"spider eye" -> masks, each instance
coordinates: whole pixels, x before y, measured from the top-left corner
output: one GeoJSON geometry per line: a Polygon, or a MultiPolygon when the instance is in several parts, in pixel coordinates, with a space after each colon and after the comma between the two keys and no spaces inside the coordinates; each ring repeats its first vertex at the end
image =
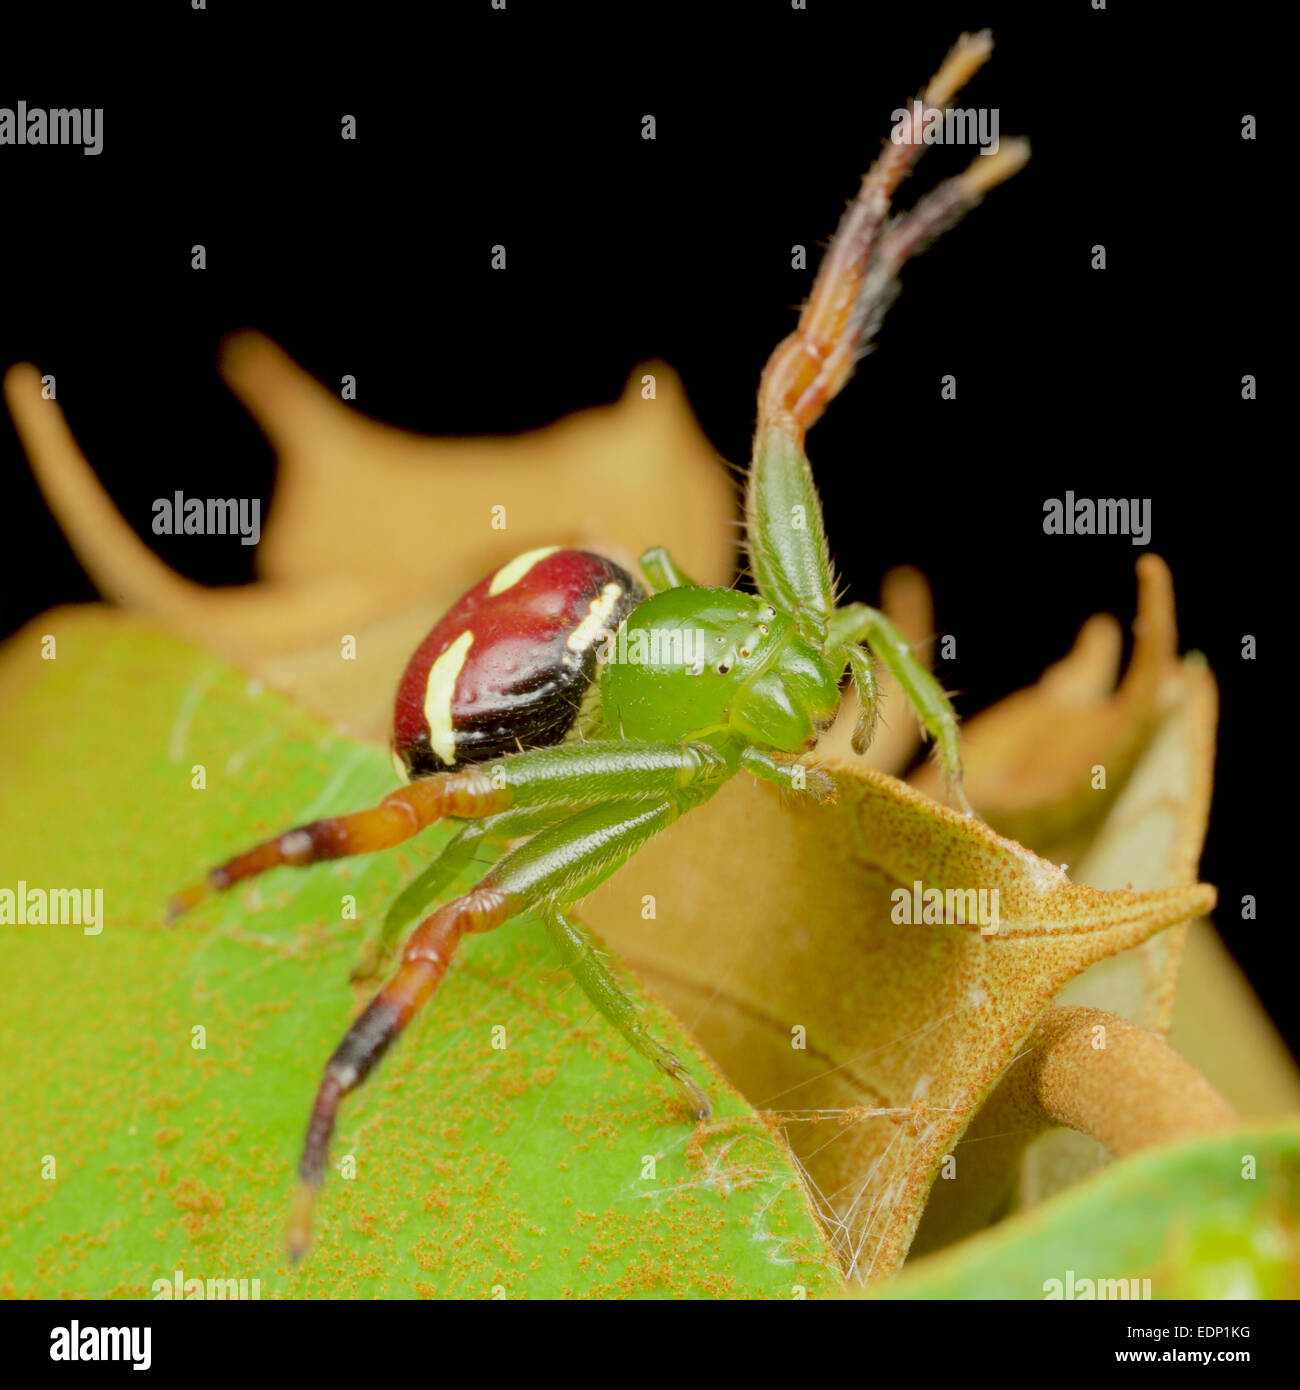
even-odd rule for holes
{"type": "Polygon", "coordinates": [[[770,620],[776,616],[776,611],[774,607],[769,604],[766,608],[766,615],[770,620]]]}
{"type": "Polygon", "coordinates": [[[717,664],[716,669],[717,674],[722,675],[728,674],[732,668],[731,663],[725,659],[717,664]]]}
{"type": "Polygon", "coordinates": [[[687,674],[693,676],[698,676],[702,674],[703,667],[702,663],[697,663],[687,670],[687,674]]]}
{"type": "Polygon", "coordinates": [[[742,648],[739,654],[742,659],[748,659],[751,655],[751,651],[748,649],[742,648]]]}

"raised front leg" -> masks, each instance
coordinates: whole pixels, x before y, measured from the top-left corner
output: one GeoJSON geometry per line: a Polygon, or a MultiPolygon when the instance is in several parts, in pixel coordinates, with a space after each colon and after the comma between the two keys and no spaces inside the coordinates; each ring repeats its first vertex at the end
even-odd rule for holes
{"type": "Polygon", "coordinates": [[[925,149],[926,119],[941,111],[990,54],[993,42],[986,32],[961,38],[925,91],[919,115],[910,104],[893,137],[864,178],[859,193],[842,218],[794,332],[777,347],[766,366],[760,386],[758,420],[745,500],[746,537],[752,574],[759,593],[794,615],[801,635],[831,653],[834,645],[827,636],[833,613],[834,581],[820,505],[803,445],[805,434],[848,380],[898,290],[898,274],[904,262],[979,202],[985,192],[1018,170],[1029,156],[1026,141],[1004,140],[997,154],[977,156],[964,173],[943,183],[906,214],[888,222],[892,195],[925,149]]]}
{"type": "Polygon", "coordinates": [[[925,150],[926,121],[942,111],[991,54],[993,41],[987,31],[961,37],[921,97],[920,120],[911,102],[889,142],[863,179],[859,192],[843,216],[796,329],[771,355],[760,386],[759,432],[787,416],[800,436],[818,419],[848,379],[898,290],[897,276],[902,263],[977,204],[985,192],[1017,171],[1029,157],[1026,140],[1005,140],[996,154],[977,156],[963,174],[943,182],[910,212],[887,223],[892,196],[925,150]]]}
{"type": "Polygon", "coordinates": [[[759,592],[768,601],[791,614],[801,635],[818,647],[823,647],[834,602],[834,580],[819,497],[801,440],[801,434],[788,415],[768,424],[760,423],[746,485],[745,504],[746,541],[753,581],[759,592]]]}

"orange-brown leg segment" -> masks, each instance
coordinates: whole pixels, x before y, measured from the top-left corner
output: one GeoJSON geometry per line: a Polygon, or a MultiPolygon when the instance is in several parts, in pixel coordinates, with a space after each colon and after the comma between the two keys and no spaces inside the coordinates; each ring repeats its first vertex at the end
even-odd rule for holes
{"type": "Polygon", "coordinates": [[[760,388],[759,431],[783,420],[792,424],[797,439],[814,423],[846,382],[897,290],[896,273],[903,260],[977,202],[984,191],[1014,173],[1028,156],[1025,142],[1007,141],[999,154],[977,157],[965,175],[944,184],[907,216],[885,227],[892,197],[925,148],[923,137],[928,112],[941,111],[991,54],[992,41],[987,31],[961,37],[921,97],[921,120],[910,105],[891,140],[866,175],[857,196],[843,216],[795,331],[778,346],[766,366],[760,388]]]}
{"type": "Polygon", "coordinates": [[[485,881],[468,894],[443,906],[418,926],[406,946],[401,967],[352,1025],[326,1066],[311,1114],[299,1168],[300,1184],[291,1214],[288,1238],[290,1256],[296,1263],[310,1243],[310,1217],[315,1193],[323,1183],[329,1146],[341,1100],[364,1080],[412,1018],[433,997],[442,982],[455,949],[464,933],[488,931],[523,910],[524,896],[505,892],[485,881]]]}
{"type": "Polygon", "coordinates": [[[205,879],[177,893],[168,904],[167,921],[172,921],[214,893],[278,866],[299,866],[386,849],[401,843],[436,821],[448,817],[478,818],[505,809],[513,798],[508,788],[496,786],[482,770],[475,768],[423,778],[388,795],[376,806],[363,811],[320,820],[290,830],[256,846],[210,871],[205,879]]]}

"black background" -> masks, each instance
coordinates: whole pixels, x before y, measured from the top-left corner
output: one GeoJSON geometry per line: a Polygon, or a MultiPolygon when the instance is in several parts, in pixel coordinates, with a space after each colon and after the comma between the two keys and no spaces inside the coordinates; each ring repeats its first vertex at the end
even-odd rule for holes
{"type": "MultiPolygon", "coordinates": [[[[705,429],[726,459],[746,460],[759,370],[809,288],[817,255],[900,106],[919,91],[959,32],[990,25],[999,46],[961,101],[999,108],[1002,134],[1032,137],[1032,163],[906,273],[873,355],[809,440],[838,564],[853,594],[870,598],[887,566],[912,561],[932,579],[940,629],[958,635],[960,660],[941,671],[967,715],[1035,678],[1095,610],[1132,618],[1136,549],[1127,538],[1045,537],[1045,497],[1151,497],[1154,550],[1173,565],[1183,645],[1208,653],[1224,697],[1215,809],[1203,876],[1221,889],[1220,929],[1296,1045],[1279,941],[1293,929],[1266,901],[1261,799],[1287,786],[1285,725],[1265,726],[1289,693],[1266,666],[1277,639],[1263,604],[1285,523],[1265,447],[1278,425],[1263,340],[1272,271],[1267,142],[1240,139],[1241,116],[1261,113],[1260,40],[1239,11],[1092,10],[1088,2],[906,6],[762,0],[730,5],[549,5],[477,0],[408,13],[296,7],[279,18],[254,5],[162,6],[95,34],[60,6],[42,10],[40,35],[10,44],[0,63],[0,105],[105,107],[105,152],[0,147],[1,365],[28,358],[55,375],[71,427],[128,520],[175,569],[209,584],[249,581],[252,551],[233,538],[153,537],[150,502],[172,493],[270,498],[272,452],[213,370],[220,337],[243,325],[259,327],[326,383],[354,373],[365,413],[429,434],[511,433],[617,396],[634,364],[659,355],[679,369],[705,429]],[[1259,924],[1235,921],[1242,893],[1264,895],[1259,924]],[[1245,632],[1256,634],[1264,660],[1239,659],[1245,632]],[[1260,378],[1262,400],[1240,400],[1244,373],[1260,378]],[[790,269],[793,244],[808,245],[813,267],[790,269]],[[492,244],[508,246],[508,272],[490,270],[492,244]],[[358,141],[339,140],[342,114],[358,117],[358,141]],[[957,376],[958,400],[938,399],[943,374],[957,376]],[[208,270],[190,270],[192,244],[208,247],[208,270]],[[1093,244],[1106,245],[1109,269],[1090,269],[1093,244]],[[644,114],[656,115],[657,140],[640,138],[644,114]]],[[[0,631],[93,591],[41,499],[7,419],[0,426],[0,631]]],[[[932,150],[903,199],[962,167],[964,152],[932,150]]],[[[453,500],[429,521],[430,544],[457,521],[453,500]]]]}
{"type": "MultiPolygon", "coordinates": [[[[200,1365],[209,1372],[237,1377],[248,1370],[250,1341],[282,1348],[301,1378],[313,1381],[333,1375],[363,1383],[375,1373],[375,1342],[398,1335],[405,1309],[380,1300],[350,1302],[344,1331],[334,1303],[284,1300],[215,1305],[155,1301],[130,1307],[69,1300],[54,1306],[19,1300],[0,1302],[0,1331],[6,1341],[6,1363],[16,1375],[47,1380],[52,1372],[49,1354],[54,1328],[120,1326],[150,1329],[151,1373],[170,1383],[200,1365]]],[[[1105,1300],[1080,1304],[1066,1301],[1035,1306],[1033,1327],[1078,1370],[1115,1372],[1117,1354],[1138,1351],[1247,1354],[1251,1373],[1271,1365],[1281,1374],[1292,1365],[1292,1316],[1285,1301],[1249,1303],[1220,1314],[1204,1303],[1182,1300],[1131,1303],[1105,1300]],[[1161,1328],[1165,1335],[1156,1340],[1137,1329],[1161,1328]],[[1178,1327],[1190,1328],[1190,1336],[1174,1335],[1178,1327]]],[[[508,1310],[510,1339],[501,1334],[501,1311],[490,1299],[458,1303],[456,1335],[475,1342],[492,1340],[492,1368],[510,1382],[535,1370],[538,1343],[567,1323],[567,1312],[546,1301],[518,1301],[508,1310]]],[[[859,1331],[865,1319],[888,1317],[891,1335],[872,1339],[872,1372],[898,1380],[916,1371],[916,1345],[935,1340],[934,1306],[918,1299],[864,1307],[852,1302],[823,1305],[819,1330],[859,1331]]],[[[808,1337],[801,1320],[796,1333],[740,1308],[725,1321],[710,1320],[711,1339],[718,1341],[720,1328],[741,1333],[726,1353],[729,1373],[745,1377],[770,1369],[774,1355],[791,1356],[795,1337],[808,1337]]],[[[612,1337],[643,1338],[652,1316],[657,1327],[704,1337],[704,1329],[690,1309],[644,1311],[641,1303],[627,1299],[602,1309],[602,1325],[612,1337]]],[[[945,1301],[942,1317],[945,1339],[955,1347],[976,1344],[988,1336],[990,1300],[945,1301]]],[[[55,1372],[95,1384],[110,1376],[132,1384],[149,1383],[127,1362],[59,1363],[55,1372]]],[[[1199,1374],[1206,1367],[1182,1362],[1185,1374],[1199,1374]]]]}

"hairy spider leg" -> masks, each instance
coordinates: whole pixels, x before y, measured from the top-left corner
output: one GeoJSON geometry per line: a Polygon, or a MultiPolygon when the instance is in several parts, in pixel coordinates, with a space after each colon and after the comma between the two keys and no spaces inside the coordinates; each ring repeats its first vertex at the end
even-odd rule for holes
{"type": "Polygon", "coordinates": [[[978,202],[984,192],[1016,171],[1029,155],[1026,141],[1010,141],[993,156],[978,155],[965,175],[943,184],[900,222],[885,224],[893,195],[926,148],[924,134],[930,114],[941,111],[991,55],[993,41],[988,31],[960,37],[920,99],[920,112],[910,103],[892,133],[891,139],[863,179],[859,192],[844,214],[818,272],[812,292],[795,331],[778,346],[765,368],[760,388],[759,428],[788,415],[801,433],[811,427],[848,380],[895,292],[897,268],[929,239],[978,202]]]}
{"type": "Polygon", "coordinates": [[[212,895],[278,866],[301,867],[332,859],[379,851],[398,845],[436,821],[448,817],[478,817],[508,808],[512,797],[478,767],[428,777],[393,791],[372,808],[298,826],[257,845],[209,871],[204,879],[180,891],[168,903],[167,920],[171,922],[212,895]]]}
{"type": "Polygon", "coordinates": [[[746,542],[753,579],[760,595],[769,603],[790,613],[801,636],[818,648],[824,648],[834,601],[835,584],[820,502],[809,463],[790,416],[783,417],[790,429],[778,424],[760,428],[746,482],[745,501],[746,542]]]}
{"type": "MultiPolygon", "coordinates": [[[[300,1184],[291,1213],[288,1239],[291,1258],[298,1260],[309,1244],[311,1208],[326,1171],[329,1147],[341,1100],[364,1080],[415,1015],[433,997],[446,974],[450,960],[463,934],[490,930],[531,908],[543,908],[543,916],[578,902],[684,812],[708,799],[721,782],[685,786],[671,793],[640,800],[618,800],[582,810],[569,819],[541,830],[523,846],[507,853],[469,893],[446,904],[422,922],[407,941],[400,967],[349,1029],[325,1068],[308,1124],[299,1170],[300,1184]]],[[[582,955],[575,977],[596,1006],[642,1052],[648,1041],[636,1022],[635,1006],[608,972],[593,966],[589,955],[582,955]]],[[[653,1059],[683,1087],[697,1117],[708,1117],[708,1099],[667,1050],[654,1043],[653,1059]]],[[[567,953],[572,961],[577,946],[573,933],[566,929],[567,953]]]]}
{"type": "MultiPolygon", "coordinates": [[[[442,851],[393,901],[379,927],[363,940],[358,962],[350,978],[355,985],[372,980],[385,968],[404,926],[438,900],[473,863],[481,849],[532,834],[572,813],[573,805],[545,805],[516,807],[476,821],[468,821],[442,851]]],[[[790,758],[779,758],[751,744],[739,752],[740,767],[787,790],[810,791],[820,802],[835,799],[835,783],[828,773],[790,758]]]]}
{"type": "Polygon", "coordinates": [[[979,202],[984,193],[1016,172],[1028,158],[1027,141],[1006,141],[994,155],[978,155],[966,172],[939,185],[908,213],[887,223],[892,195],[925,148],[923,137],[928,112],[941,110],[990,55],[992,39],[986,32],[961,37],[926,90],[918,110],[909,108],[841,220],[795,331],[772,353],[760,383],[758,424],[745,501],[747,546],[755,584],[764,598],[792,612],[802,636],[821,645],[824,655],[848,669],[859,695],[860,714],[853,747],[864,752],[876,724],[878,695],[872,660],[857,644],[862,641],[892,671],[935,742],[952,799],[970,814],[963,790],[956,716],[941,686],[914,655],[896,627],[876,611],[855,604],[850,617],[834,607],[835,582],[820,503],[803,444],[804,435],[846,383],[898,289],[901,265],[979,202]]]}
{"type": "Polygon", "coordinates": [[[962,812],[973,814],[961,784],[962,770],[957,716],[941,684],[916,656],[900,630],[883,613],[860,603],[834,609],[834,581],[818,497],[804,450],[790,433],[775,427],[758,440],[747,496],[751,559],[761,595],[791,610],[803,635],[820,645],[825,656],[842,671],[847,667],[858,692],[860,713],[852,744],[859,753],[867,748],[877,718],[878,688],[871,660],[858,644],[865,641],[876,658],[889,668],[926,729],[935,740],[950,797],[962,812]]]}
{"type": "Polygon", "coordinates": [[[554,901],[548,900],[539,905],[538,912],[564,965],[600,1013],[618,1029],[633,1048],[681,1086],[696,1120],[707,1120],[713,1111],[708,1096],[691,1076],[678,1056],[652,1036],[642,1022],[642,1014],[637,1004],[621,987],[607,965],[591,932],[573,913],[554,901]]]}
{"type": "Polygon", "coordinates": [[[322,861],[391,848],[442,818],[478,819],[516,806],[558,805],[574,808],[629,795],[649,796],[718,776],[727,759],[709,744],[603,740],[530,750],[464,770],[433,774],[389,794],[373,808],[300,826],[260,844],[210,871],[206,879],[178,893],[170,902],[167,915],[170,922],[211,895],[277,866],[303,867],[322,861]]]}

